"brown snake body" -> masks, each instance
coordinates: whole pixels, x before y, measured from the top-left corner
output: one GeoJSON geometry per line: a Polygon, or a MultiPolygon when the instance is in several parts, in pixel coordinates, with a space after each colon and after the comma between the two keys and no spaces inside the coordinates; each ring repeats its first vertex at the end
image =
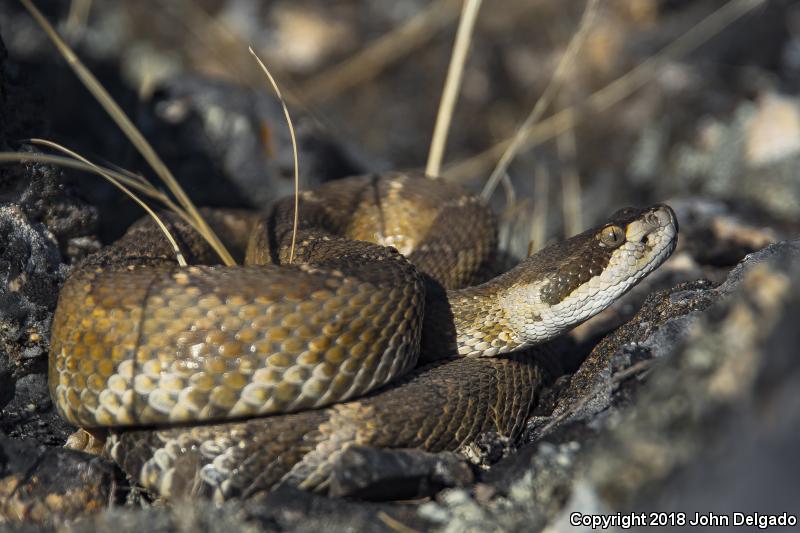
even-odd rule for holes
{"type": "Polygon", "coordinates": [[[312,490],[326,490],[335,457],[352,444],[392,448],[410,447],[452,451],[488,429],[512,436],[520,429],[541,386],[542,372],[521,350],[557,336],[606,307],[666,259],[675,247],[678,222],[667,206],[620,210],[608,223],[546,249],[501,276],[471,287],[490,269],[496,238],[492,214],[474,197],[452,185],[409,174],[349,178],[302,194],[295,264],[288,265],[292,203],[281,201],[265,219],[216,214],[210,221],[248,253],[245,267],[214,267],[212,254],[189,228],[172,224],[196,266],[177,268],[163,239],[148,224],[134,226],[125,237],[76,268],[62,290],[54,322],[50,368],[51,392],[62,415],[77,426],[116,428],[106,450],[133,478],[167,498],[205,493],[218,499],[249,495],[283,482],[312,490]],[[233,234],[237,225],[251,234],[247,242],[233,234]],[[436,362],[409,373],[419,360],[436,362]],[[236,423],[225,420],[262,416],[236,423]]]}

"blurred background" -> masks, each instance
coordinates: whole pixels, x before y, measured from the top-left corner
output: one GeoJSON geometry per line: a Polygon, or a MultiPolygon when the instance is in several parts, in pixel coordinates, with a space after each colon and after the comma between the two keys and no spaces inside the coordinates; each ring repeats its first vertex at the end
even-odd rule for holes
{"type": "MultiPolygon", "coordinates": [[[[146,134],[198,204],[266,206],[291,191],[292,157],[286,125],[274,96],[247,48],[252,45],[272,71],[290,103],[301,142],[300,166],[303,187],[360,171],[424,168],[461,6],[458,0],[259,1],[253,0],[152,1],[64,0],[37,3],[146,134]]],[[[800,218],[800,186],[797,172],[800,155],[800,6],[788,0],[733,2],[726,9],[740,18],[695,27],[726,3],[718,0],[609,0],[596,3],[580,49],[570,65],[531,142],[516,158],[491,198],[504,223],[503,244],[516,257],[553,239],[577,232],[622,206],[697,195],[741,204],[743,210],[770,224],[795,224],[800,218]]],[[[586,1],[493,0],[480,11],[445,153],[443,175],[480,192],[504,147],[545,90],[585,11],[586,1]]],[[[19,75],[45,106],[47,118],[40,133],[90,157],[146,173],[145,164],[76,79],[40,29],[16,1],[0,4],[0,28],[19,75]]],[[[101,209],[101,237],[115,238],[139,212],[137,207],[93,176],[80,176],[82,192],[101,209]]]]}

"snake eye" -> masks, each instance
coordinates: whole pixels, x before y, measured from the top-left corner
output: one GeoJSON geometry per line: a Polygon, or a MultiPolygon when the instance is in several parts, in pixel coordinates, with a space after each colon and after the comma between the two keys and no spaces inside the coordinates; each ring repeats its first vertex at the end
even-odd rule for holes
{"type": "Polygon", "coordinates": [[[598,235],[598,237],[602,244],[611,248],[615,248],[621,245],[625,240],[625,232],[620,226],[614,225],[608,225],[601,229],[598,235]]]}

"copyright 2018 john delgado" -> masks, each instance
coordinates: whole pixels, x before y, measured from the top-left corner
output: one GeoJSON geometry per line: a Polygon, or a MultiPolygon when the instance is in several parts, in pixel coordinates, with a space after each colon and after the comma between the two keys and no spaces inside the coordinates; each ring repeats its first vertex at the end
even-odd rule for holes
{"type": "Polygon", "coordinates": [[[792,527],[798,525],[798,516],[790,513],[774,513],[742,512],[720,513],[709,512],[703,513],[695,512],[691,513],[681,512],[650,512],[601,514],[586,514],[578,512],[574,512],[569,515],[570,525],[599,529],[617,528],[622,529],[671,526],[732,527],[745,527],[763,529],[767,529],[771,527],[792,527]]]}

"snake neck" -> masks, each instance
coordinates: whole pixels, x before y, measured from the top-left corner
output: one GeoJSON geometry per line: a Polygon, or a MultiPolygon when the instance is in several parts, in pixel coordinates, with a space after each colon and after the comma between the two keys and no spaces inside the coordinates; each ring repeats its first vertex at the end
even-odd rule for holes
{"type": "Polygon", "coordinates": [[[509,280],[505,274],[481,285],[462,289],[447,290],[430,278],[426,278],[426,298],[422,342],[421,361],[426,362],[454,356],[489,357],[511,352],[531,344],[515,333],[503,303],[509,280]]]}

